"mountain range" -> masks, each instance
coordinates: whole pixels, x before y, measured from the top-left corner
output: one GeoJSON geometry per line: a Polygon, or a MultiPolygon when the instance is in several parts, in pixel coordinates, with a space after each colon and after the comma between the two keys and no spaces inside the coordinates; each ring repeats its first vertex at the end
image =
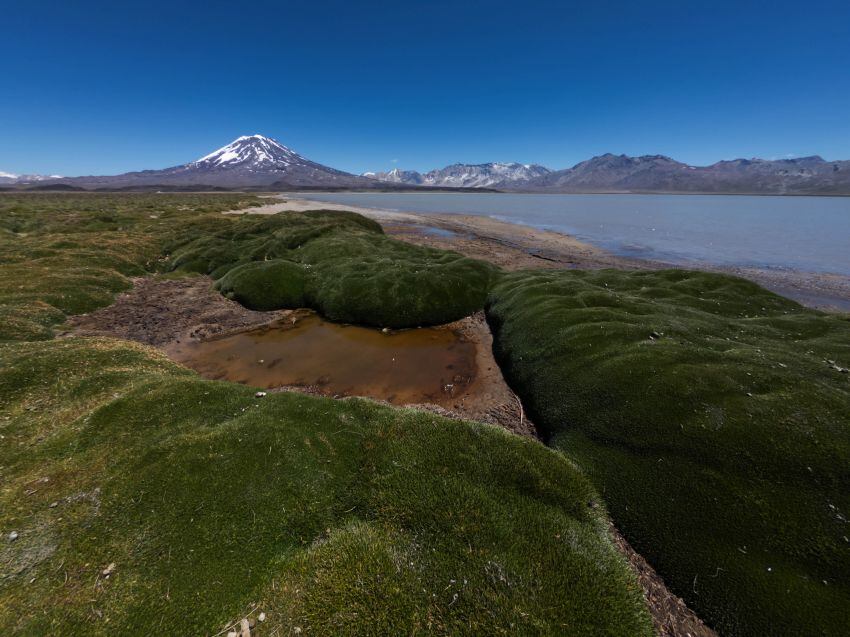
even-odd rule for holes
{"type": "Polygon", "coordinates": [[[397,169],[387,172],[372,172],[356,175],[332,168],[307,159],[273,139],[258,134],[241,137],[211,153],[189,163],[164,169],[137,171],[118,175],[73,177],[22,175],[0,172],[0,185],[6,189],[73,189],[96,190],[169,189],[184,190],[223,189],[279,190],[316,189],[392,190],[427,189],[484,189],[520,192],[560,193],[638,193],[797,194],[850,195],[850,161],[827,161],[818,156],[779,160],[741,159],[722,161],[706,166],[689,165],[662,155],[631,156],[608,154],[597,156],[562,170],[552,170],[541,165],[512,163],[456,164],[424,173],[397,169]]]}
{"type": "Polygon", "coordinates": [[[387,172],[376,173],[372,172],[363,173],[363,176],[385,182],[420,186],[470,188],[509,188],[513,184],[527,182],[551,174],[551,170],[540,165],[511,163],[461,164],[457,163],[441,169],[436,169],[423,174],[415,171],[404,171],[397,169],[387,172]]]}
{"type": "Polygon", "coordinates": [[[826,161],[818,156],[779,160],[745,159],[718,162],[708,166],[695,166],[683,163],[662,155],[631,156],[606,154],[589,159],[564,170],[551,170],[539,165],[505,164],[455,165],[423,174],[398,169],[385,173],[364,173],[369,177],[387,182],[417,186],[442,186],[485,187],[520,192],[563,193],[654,193],[823,194],[850,194],[850,161],[826,161]]]}
{"type": "Polygon", "coordinates": [[[0,185],[23,183],[31,183],[51,180],[62,179],[62,175],[49,175],[51,176],[29,174],[31,175],[19,175],[0,171],[0,185]]]}

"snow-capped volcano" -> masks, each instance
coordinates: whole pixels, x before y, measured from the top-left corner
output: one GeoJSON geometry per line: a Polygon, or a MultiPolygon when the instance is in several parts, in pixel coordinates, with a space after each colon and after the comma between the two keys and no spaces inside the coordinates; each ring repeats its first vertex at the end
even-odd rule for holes
{"type": "Polygon", "coordinates": [[[229,144],[193,162],[189,166],[204,168],[233,168],[238,166],[255,170],[283,170],[294,164],[307,164],[311,163],[294,151],[284,146],[275,140],[256,134],[249,136],[241,136],[229,144]]]}
{"type": "Polygon", "coordinates": [[[380,186],[379,182],[340,171],[309,160],[271,138],[256,134],[239,137],[228,144],[190,163],[159,170],[148,170],[112,176],[97,176],[63,179],[61,183],[88,188],[138,188],[163,187],[184,189],[225,188],[287,189],[304,187],[309,188],[373,188],[380,186]]]}

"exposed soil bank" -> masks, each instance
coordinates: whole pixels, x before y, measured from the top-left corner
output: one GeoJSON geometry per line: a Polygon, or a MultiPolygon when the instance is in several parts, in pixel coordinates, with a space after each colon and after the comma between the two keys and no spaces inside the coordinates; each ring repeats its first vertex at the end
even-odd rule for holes
{"type": "Polygon", "coordinates": [[[636,552],[615,526],[611,524],[609,530],[612,538],[619,551],[626,557],[638,580],[649,608],[655,630],[660,637],[716,637],[717,633],[705,625],[687,606],[682,599],[670,592],[663,580],[646,560],[636,552]]]}
{"type": "MultiPolygon", "coordinates": [[[[423,214],[366,208],[286,197],[286,200],[244,211],[254,214],[274,214],[278,212],[318,209],[351,210],[380,221],[389,235],[415,244],[453,250],[469,256],[486,260],[509,270],[528,268],[574,268],[591,269],[608,267],[626,269],[658,269],[683,266],[665,262],[617,256],[597,247],[563,234],[496,220],[485,216],[446,214],[423,214]]],[[[736,275],[753,281],[764,287],[808,306],[831,311],[850,311],[850,278],[841,275],[780,269],[717,266],[709,263],[694,263],[686,267],[736,275]]]]}

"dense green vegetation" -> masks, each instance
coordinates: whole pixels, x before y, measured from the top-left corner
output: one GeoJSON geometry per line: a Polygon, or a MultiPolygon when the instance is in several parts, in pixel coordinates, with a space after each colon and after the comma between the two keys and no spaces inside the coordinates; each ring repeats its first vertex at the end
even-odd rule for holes
{"type": "Polygon", "coordinates": [[[649,620],[634,578],[607,538],[604,515],[587,504],[596,497],[588,483],[562,455],[492,426],[446,420],[424,412],[387,408],[365,400],[334,401],[287,393],[258,398],[245,386],[203,380],[143,346],[106,339],[62,339],[0,346],[0,461],[4,484],[0,497],[0,566],[0,623],[17,634],[155,634],[166,628],[178,634],[212,634],[250,611],[267,613],[267,631],[286,635],[296,626],[308,634],[497,634],[650,635],[649,620]],[[12,543],[4,537],[14,529],[20,536],[12,543]]]}
{"type": "Polygon", "coordinates": [[[265,311],[283,308],[297,308],[306,307],[308,303],[305,294],[305,270],[302,265],[285,259],[272,259],[264,261],[252,261],[238,266],[227,272],[216,284],[216,288],[226,296],[253,310],[265,311]]]}
{"type": "Polygon", "coordinates": [[[115,293],[130,287],[130,277],[142,275],[156,268],[164,244],[181,225],[200,215],[258,204],[258,198],[243,195],[77,194],[0,194],[0,341],[19,339],[46,339],[52,336],[52,327],[68,314],[84,313],[111,303],[115,293]]]}
{"type": "Polygon", "coordinates": [[[308,305],[332,320],[373,326],[398,328],[447,323],[464,317],[482,308],[489,288],[498,271],[491,265],[450,252],[411,245],[386,237],[378,224],[354,213],[316,211],[261,217],[248,217],[226,220],[209,220],[195,225],[169,247],[171,268],[209,274],[218,280],[219,290],[250,308],[265,310],[308,305]]]}
{"type": "MultiPolygon", "coordinates": [[[[240,268],[260,274],[278,268],[351,272],[309,253],[285,266],[259,258],[233,268],[231,257],[245,262],[245,243],[212,269],[203,243],[252,224],[213,213],[257,201],[239,196],[151,195],[32,195],[0,197],[0,316],[3,320],[0,361],[0,621],[11,633],[31,635],[215,634],[241,616],[267,614],[259,634],[419,634],[650,635],[650,622],[636,581],[607,536],[605,514],[592,487],[562,455],[490,426],[446,420],[428,413],[387,408],[365,400],[334,401],[287,393],[257,398],[250,387],[204,380],[146,347],[110,339],[76,338],[50,340],[53,326],[68,314],[103,306],[130,283],[128,277],[177,267],[219,273],[222,287],[238,280],[240,268]]],[[[380,237],[373,223],[359,216],[308,215],[287,251],[297,250],[311,233],[337,241],[340,223],[380,237]]],[[[393,262],[395,245],[375,243],[393,262]]]]}
{"type": "Polygon", "coordinates": [[[511,272],[493,288],[487,312],[495,333],[497,355],[512,385],[524,400],[532,419],[548,433],[551,445],[572,456],[601,491],[620,529],[693,609],[725,635],[846,635],[850,592],[850,376],[838,368],[850,367],[850,320],[814,312],[734,277],[675,270],[633,273],[609,271],[511,272]]]}
{"type": "Polygon", "coordinates": [[[385,237],[379,225],[359,215],[325,211],[257,217],[221,216],[219,212],[261,202],[245,195],[64,194],[0,194],[0,622],[20,634],[153,633],[165,627],[180,634],[213,633],[250,611],[267,613],[269,633],[298,628],[320,634],[649,634],[647,616],[634,580],[605,533],[604,511],[587,506],[601,491],[617,524],[678,594],[724,635],[844,634],[850,592],[850,373],[850,320],[808,310],[740,279],[696,272],[522,272],[500,275],[494,267],[451,253],[410,246],[385,237]],[[339,402],[288,394],[258,398],[246,387],[203,380],[144,347],[106,339],[49,340],[66,316],[106,305],[137,276],[156,273],[209,273],[222,293],[253,309],[312,306],[333,320],[396,327],[447,322],[487,305],[497,354],[509,379],[552,446],[570,456],[584,475],[560,454],[489,427],[354,400],[339,402]]]}
{"type": "Polygon", "coordinates": [[[211,274],[223,292],[252,309],[266,310],[302,306],[314,307],[332,320],[378,326],[401,327],[446,323],[466,316],[483,307],[487,291],[497,271],[492,266],[454,253],[413,246],[387,238],[378,223],[354,213],[319,211],[258,217],[242,216],[227,217],[214,213],[261,203],[256,197],[238,195],[137,194],[24,194],[0,196],[0,340],[51,338],[53,326],[67,315],[87,312],[110,303],[116,293],[130,287],[130,277],[165,270],[211,274]],[[253,262],[275,261],[262,266],[253,262]]]}

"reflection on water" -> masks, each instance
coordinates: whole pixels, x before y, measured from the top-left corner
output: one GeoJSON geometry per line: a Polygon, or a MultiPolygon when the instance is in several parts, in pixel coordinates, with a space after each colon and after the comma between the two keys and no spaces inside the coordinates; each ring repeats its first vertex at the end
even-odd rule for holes
{"type": "Polygon", "coordinates": [[[444,238],[448,238],[457,236],[457,233],[453,231],[435,226],[422,226],[422,230],[424,234],[444,238]]]}
{"type": "Polygon", "coordinates": [[[459,334],[444,328],[425,328],[386,333],[376,330],[327,322],[313,313],[292,324],[288,319],[264,327],[205,341],[193,341],[176,345],[168,352],[173,358],[208,378],[226,380],[266,388],[292,385],[312,387],[328,395],[354,395],[367,396],[399,404],[420,403],[450,404],[466,391],[475,376],[475,345],[464,340],[459,334]]]}

